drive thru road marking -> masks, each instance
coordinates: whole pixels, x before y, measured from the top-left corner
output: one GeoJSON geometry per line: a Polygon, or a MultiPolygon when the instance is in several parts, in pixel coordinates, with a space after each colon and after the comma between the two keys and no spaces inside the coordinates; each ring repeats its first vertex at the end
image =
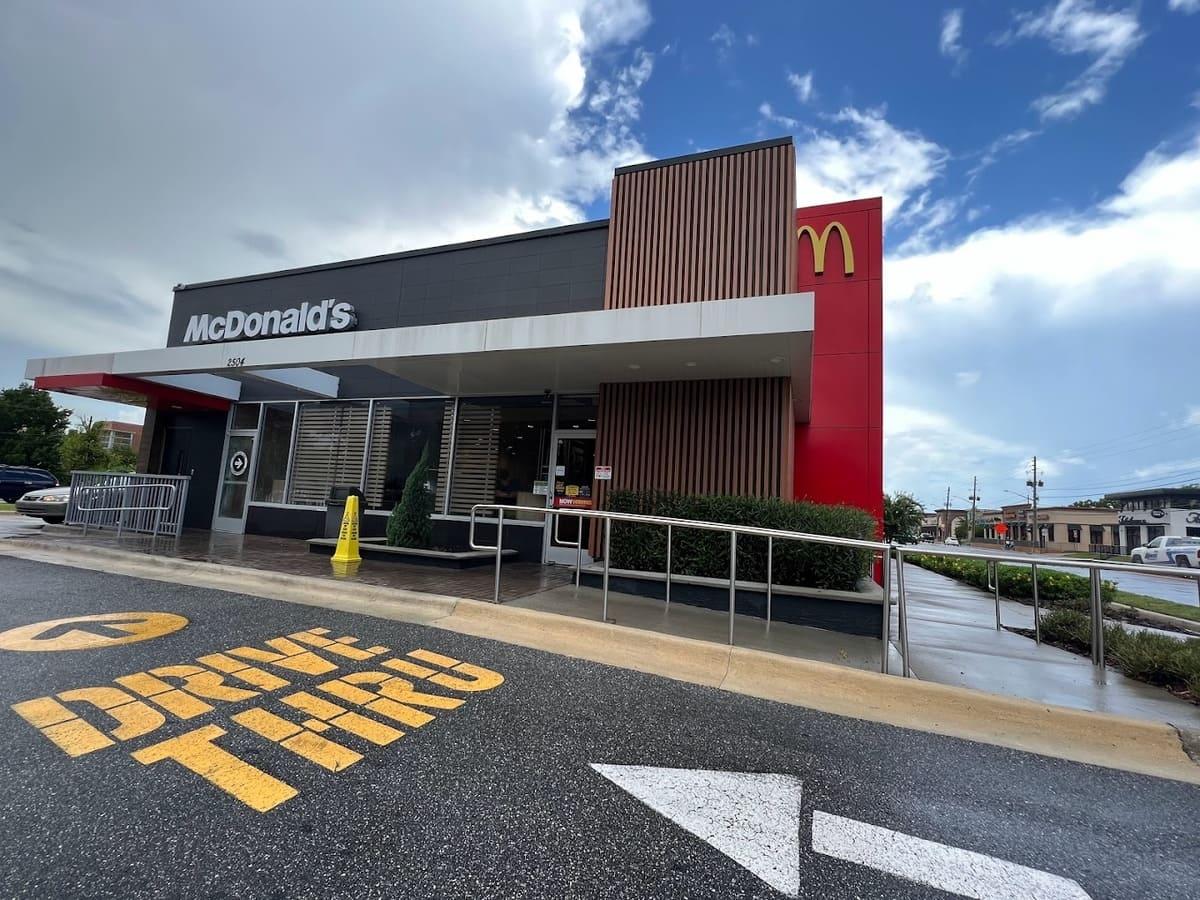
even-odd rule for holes
{"type": "Polygon", "coordinates": [[[17,627],[0,633],[0,650],[45,652],[104,648],[156,638],[180,630],[189,623],[183,616],[159,612],[117,612],[57,619],[17,627]]]}
{"type": "MultiPolygon", "coordinates": [[[[591,768],[657,812],[721,852],[788,897],[799,897],[800,875],[801,780],[796,776],[766,773],[748,773],[592,763],[591,768]]],[[[1091,900],[1077,882],[1032,868],[817,810],[813,811],[812,848],[816,852],[960,896],[988,900],[1091,900]]]]}

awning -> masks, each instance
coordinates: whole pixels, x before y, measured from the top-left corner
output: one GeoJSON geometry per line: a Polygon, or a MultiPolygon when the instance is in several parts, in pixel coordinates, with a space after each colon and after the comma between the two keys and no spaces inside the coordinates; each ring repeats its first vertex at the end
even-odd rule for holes
{"type": "Polygon", "coordinates": [[[785,376],[792,378],[797,421],[807,421],[810,391],[812,334],[814,323],[812,292],[769,296],[363,331],[320,334],[29,361],[25,374],[40,387],[71,392],[108,391],[110,400],[124,393],[137,393],[128,381],[141,382],[144,390],[173,390],[209,396],[215,400],[364,396],[348,389],[348,381],[380,385],[371,395],[388,396],[388,379],[446,395],[591,392],[604,382],[638,382],[785,376]],[[65,376],[110,377],[104,384],[68,383],[65,376]]]}

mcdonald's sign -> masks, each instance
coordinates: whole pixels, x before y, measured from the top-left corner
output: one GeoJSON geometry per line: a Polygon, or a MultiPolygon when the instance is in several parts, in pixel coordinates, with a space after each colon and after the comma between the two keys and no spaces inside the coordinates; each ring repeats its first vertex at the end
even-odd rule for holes
{"type": "Polygon", "coordinates": [[[796,234],[798,242],[806,233],[812,241],[814,266],[814,274],[823,274],[828,240],[832,232],[836,231],[839,235],[843,251],[844,273],[848,276],[854,273],[854,257],[853,248],[847,229],[838,221],[833,221],[826,225],[820,236],[811,225],[804,225],[798,228],[796,234]]]}

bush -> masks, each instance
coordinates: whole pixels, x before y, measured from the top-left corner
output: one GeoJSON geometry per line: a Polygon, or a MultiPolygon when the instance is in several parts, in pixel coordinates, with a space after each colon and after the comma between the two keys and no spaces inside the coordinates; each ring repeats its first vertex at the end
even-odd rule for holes
{"type": "MultiPolygon", "coordinates": [[[[608,492],[607,510],[871,540],[878,524],[870,514],[858,508],[743,496],[702,496],[653,491],[616,491],[608,492]]],[[[871,569],[872,552],[792,541],[774,541],[772,583],[853,591],[871,569]]],[[[672,573],[728,579],[730,563],[730,534],[677,527],[672,532],[672,573]]],[[[612,567],[641,571],[664,572],[666,565],[666,527],[613,521],[611,549],[612,567]]],[[[738,536],[737,573],[738,580],[766,582],[766,538],[738,536]]]]}
{"type": "MultiPolygon", "coordinates": [[[[1038,572],[1038,584],[1039,602],[1048,608],[1069,609],[1085,612],[1090,609],[1090,585],[1087,577],[1040,568],[1038,572]]],[[[926,569],[983,589],[988,590],[986,561],[959,557],[915,554],[904,556],[907,561],[926,569]]],[[[1000,565],[998,576],[1001,595],[1014,600],[1031,601],[1033,594],[1032,570],[1024,566],[1000,565]]],[[[1113,582],[1101,581],[1101,597],[1104,604],[1112,602],[1116,596],[1116,586],[1113,582]]]]}
{"type": "Polygon", "coordinates": [[[414,548],[429,548],[432,543],[432,516],[434,504],[433,494],[429,486],[430,475],[428,461],[428,445],[406,480],[400,502],[394,507],[387,524],[386,537],[387,545],[414,548]]]}

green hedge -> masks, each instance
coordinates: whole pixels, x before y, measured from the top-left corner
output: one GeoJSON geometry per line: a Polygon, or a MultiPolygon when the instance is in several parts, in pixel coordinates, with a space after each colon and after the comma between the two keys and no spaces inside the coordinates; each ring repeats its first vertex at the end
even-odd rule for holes
{"type": "MultiPolygon", "coordinates": [[[[1166,635],[1141,631],[1131,631],[1113,623],[1104,627],[1106,659],[1127,676],[1147,683],[1188,690],[1192,697],[1200,700],[1200,639],[1179,640],[1166,635]]],[[[1089,615],[1070,609],[1058,609],[1047,614],[1040,620],[1043,638],[1084,654],[1091,653],[1091,623],[1089,615]]]]}
{"type": "MultiPolygon", "coordinates": [[[[1087,577],[1040,568],[1038,572],[1038,584],[1039,602],[1047,607],[1086,611],[1090,609],[1090,583],[1087,577]]],[[[905,560],[926,569],[988,591],[986,563],[982,560],[920,554],[906,555],[905,560]]],[[[1000,595],[1015,600],[1032,600],[1032,573],[1028,566],[999,565],[999,578],[1000,595]]],[[[1116,599],[1116,584],[1102,580],[1101,589],[1102,602],[1106,604],[1116,599]]]]}
{"type": "MultiPolygon", "coordinates": [[[[652,491],[609,491],[607,510],[872,540],[878,523],[870,514],[859,508],[741,496],[701,496],[652,491]]],[[[772,581],[777,584],[853,591],[871,569],[871,551],[775,540],[772,581]]],[[[728,533],[679,528],[672,532],[672,573],[728,579],[730,540],[728,533]]],[[[623,569],[660,572],[666,567],[666,527],[612,522],[612,567],[623,569]]],[[[738,536],[737,580],[766,581],[766,538],[738,536]]]]}

